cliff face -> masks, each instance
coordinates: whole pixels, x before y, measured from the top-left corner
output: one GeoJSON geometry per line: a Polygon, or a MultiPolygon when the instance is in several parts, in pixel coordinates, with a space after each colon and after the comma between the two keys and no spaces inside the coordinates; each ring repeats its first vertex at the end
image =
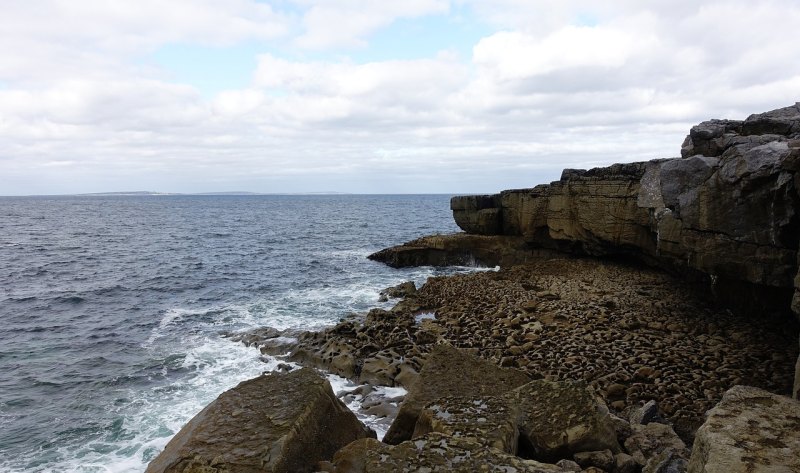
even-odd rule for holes
{"type": "Polygon", "coordinates": [[[485,235],[509,235],[522,237],[528,245],[590,255],[623,254],[659,266],[710,279],[716,295],[733,306],[747,309],[768,307],[800,313],[800,277],[798,273],[798,245],[800,241],[800,172],[800,107],[799,103],[789,107],[748,117],[745,121],[711,120],[693,127],[683,144],[680,158],[617,165],[589,170],[565,170],[559,181],[529,189],[503,191],[497,195],[453,197],[451,205],[456,223],[467,233],[485,235]]]}

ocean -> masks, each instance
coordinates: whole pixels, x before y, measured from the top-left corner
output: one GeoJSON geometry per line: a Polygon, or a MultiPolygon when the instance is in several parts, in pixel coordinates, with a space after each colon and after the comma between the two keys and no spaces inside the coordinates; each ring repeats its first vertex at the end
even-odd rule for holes
{"type": "Polygon", "coordinates": [[[392,304],[377,302],[380,289],[412,279],[420,286],[429,276],[470,270],[466,268],[424,268],[394,269],[365,259],[369,253],[427,234],[457,232],[449,208],[449,195],[236,196],[141,196],[0,197],[0,472],[141,472],[181,426],[224,390],[274,367],[277,362],[220,334],[260,327],[319,329],[349,314],[392,304]]]}

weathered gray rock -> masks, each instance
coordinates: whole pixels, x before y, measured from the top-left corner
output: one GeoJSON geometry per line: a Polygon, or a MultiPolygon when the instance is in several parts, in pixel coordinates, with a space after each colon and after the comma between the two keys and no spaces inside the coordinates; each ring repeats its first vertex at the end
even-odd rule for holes
{"type": "Polygon", "coordinates": [[[312,369],[305,368],[286,373],[273,373],[243,382],[222,394],[186,424],[148,466],[147,473],[297,472],[313,471],[319,461],[331,458],[337,450],[355,440],[376,435],[358,420],[335,396],[328,382],[312,369]]]}
{"type": "Polygon", "coordinates": [[[650,400],[643,405],[632,410],[629,416],[630,423],[636,425],[646,425],[658,417],[658,408],[657,404],[654,400],[650,400]]]}
{"type": "Polygon", "coordinates": [[[392,446],[371,439],[357,440],[335,454],[330,472],[335,473],[370,473],[399,472],[457,472],[469,473],[478,472],[559,473],[564,471],[559,466],[540,463],[532,460],[526,460],[493,448],[488,448],[469,438],[459,437],[451,437],[438,433],[429,433],[422,437],[392,446]]]}
{"type": "Polygon", "coordinates": [[[649,459],[642,469],[642,473],[685,473],[687,470],[688,462],[684,455],[681,454],[674,451],[664,451],[649,459]]]}
{"type": "Polygon", "coordinates": [[[669,458],[688,458],[689,452],[683,442],[669,425],[656,423],[650,423],[645,425],[632,425],[633,432],[624,442],[625,450],[641,465],[654,467],[669,458]],[[652,461],[655,457],[658,460],[652,461]]]}
{"type": "Polygon", "coordinates": [[[385,289],[380,292],[381,299],[385,301],[391,298],[399,298],[413,296],[417,291],[416,284],[412,281],[407,281],[391,287],[385,289]]]}
{"type": "Polygon", "coordinates": [[[581,467],[586,468],[593,466],[608,472],[612,471],[615,463],[614,454],[609,450],[605,450],[601,451],[592,451],[576,453],[574,457],[575,462],[579,464],[581,467]]]}
{"type": "Polygon", "coordinates": [[[331,338],[324,343],[319,349],[310,349],[304,346],[299,346],[291,353],[289,358],[291,361],[300,363],[304,365],[325,369],[342,377],[351,378],[355,376],[357,365],[357,351],[354,346],[338,338],[331,338]]]}
{"type": "Polygon", "coordinates": [[[518,412],[517,406],[501,396],[459,397],[447,396],[427,405],[422,411],[416,423],[413,438],[418,438],[430,432],[441,433],[451,437],[471,438],[483,446],[493,448],[511,454],[517,454],[518,438],[517,416],[518,412]]]}
{"type": "Polygon", "coordinates": [[[580,465],[572,460],[562,459],[557,462],[556,465],[566,472],[574,472],[579,473],[583,470],[580,465]]]}
{"type": "Polygon", "coordinates": [[[568,458],[577,453],[589,451],[609,450],[615,453],[621,451],[608,410],[604,403],[593,395],[583,383],[536,380],[512,391],[507,396],[519,404],[519,416],[520,450],[520,455],[545,461],[554,461],[560,458],[568,458]]]}
{"type": "Polygon", "coordinates": [[[625,453],[619,453],[614,456],[614,473],[635,473],[639,471],[640,467],[633,457],[625,453]]]}
{"type": "Polygon", "coordinates": [[[468,397],[478,397],[488,395],[500,395],[528,382],[528,375],[516,370],[501,368],[494,364],[467,354],[455,348],[444,345],[439,345],[433,349],[421,371],[417,382],[411,386],[396,418],[384,438],[384,443],[395,444],[411,439],[419,416],[425,406],[447,396],[468,397]]]}
{"type": "Polygon", "coordinates": [[[726,392],[719,404],[708,412],[706,421],[697,432],[688,469],[690,473],[787,473],[800,471],[800,402],[785,396],[779,396],[757,388],[742,386],[735,386],[726,392]]]}

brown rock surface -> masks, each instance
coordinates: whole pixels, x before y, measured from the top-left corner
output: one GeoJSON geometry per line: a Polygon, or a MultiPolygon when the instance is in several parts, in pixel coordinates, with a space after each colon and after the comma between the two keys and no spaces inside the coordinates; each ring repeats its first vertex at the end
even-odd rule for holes
{"type": "Polygon", "coordinates": [[[452,235],[434,235],[422,237],[402,245],[382,250],[368,256],[369,259],[381,262],[395,268],[414,266],[472,266],[478,264],[490,266],[516,264],[554,255],[551,250],[532,247],[520,237],[497,238],[489,236],[465,234],[454,234],[452,235]]]}
{"type": "Polygon", "coordinates": [[[787,473],[800,471],[800,401],[770,393],[760,389],[744,386],[736,386],[725,393],[720,403],[709,412],[707,420],[698,431],[689,464],[689,473],[787,473]]]}
{"type": "Polygon", "coordinates": [[[622,399],[628,407],[653,399],[657,400],[663,416],[678,424],[675,429],[690,441],[690,433],[701,424],[704,413],[720,400],[725,390],[740,382],[787,394],[791,392],[793,367],[797,354],[797,325],[790,319],[751,318],[713,308],[691,285],[654,269],[588,259],[554,259],[492,272],[430,278],[417,294],[417,303],[436,314],[435,324],[442,328],[441,337],[458,347],[475,350],[481,357],[524,370],[532,376],[556,380],[583,380],[602,393],[611,390],[606,403],[622,399]],[[540,303],[532,312],[520,306],[533,299],[540,303]],[[536,293],[559,293],[560,299],[540,298],[536,293]],[[642,367],[649,367],[648,377],[635,377],[642,367]]]}
{"type": "Polygon", "coordinates": [[[274,373],[243,382],[222,394],[186,424],[149,465],[146,472],[153,473],[293,472],[313,471],[319,461],[331,458],[338,449],[355,440],[373,435],[334,395],[328,382],[312,369],[304,368],[285,374],[274,373]]]}
{"type": "Polygon", "coordinates": [[[791,318],[747,317],[712,307],[703,293],[690,282],[651,268],[594,259],[567,258],[542,260],[502,270],[430,278],[413,297],[414,312],[403,302],[390,311],[374,310],[363,319],[344,322],[327,330],[300,336],[298,352],[313,353],[320,366],[341,356],[327,350],[332,346],[349,345],[357,379],[358,367],[377,357],[388,367],[381,372],[398,384],[398,376],[410,384],[437,343],[447,343],[478,355],[493,365],[516,367],[534,378],[584,381],[604,396],[606,403],[619,411],[656,399],[663,417],[676,424],[675,429],[688,443],[703,420],[703,414],[722,398],[724,391],[736,384],[747,384],[790,395],[798,345],[798,326],[791,318]],[[425,320],[416,321],[414,313],[427,313],[425,320]],[[397,356],[390,363],[384,356],[393,353],[397,356]]]}
{"type": "Polygon", "coordinates": [[[528,451],[519,453],[529,458],[552,461],[561,458],[568,458],[577,453],[591,451],[609,450],[615,453],[621,452],[607,407],[591,393],[583,383],[536,380],[520,387],[505,396],[518,403],[519,419],[520,448],[528,451]]]}
{"type": "Polygon", "coordinates": [[[564,471],[559,467],[517,457],[493,448],[488,448],[469,438],[456,438],[437,433],[430,433],[422,437],[393,446],[370,439],[356,441],[335,454],[330,472],[335,473],[437,472],[471,473],[478,472],[559,473],[564,471]]]}
{"type": "Polygon", "coordinates": [[[494,364],[469,355],[452,347],[444,345],[437,345],[428,356],[416,383],[411,386],[396,418],[384,438],[384,443],[395,444],[411,439],[420,414],[426,406],[447,396],[470,397],[478,397],[484,395],[498,396],[530,381],[527,375],[521,371],[501,368],[494,364]]]}
{"type": "Polygon", "coordinates": [[[452,437],[460,437],[471,438],[484,447],[489,447],[512,454],[517,454],[518,440],[518,406],[503,396],[486,395],[477,397],[462,397],[446,396],[428,404],[421,412],[416,423],[412,438],[416,439],[430,432],[437,432],[452,437]]]}

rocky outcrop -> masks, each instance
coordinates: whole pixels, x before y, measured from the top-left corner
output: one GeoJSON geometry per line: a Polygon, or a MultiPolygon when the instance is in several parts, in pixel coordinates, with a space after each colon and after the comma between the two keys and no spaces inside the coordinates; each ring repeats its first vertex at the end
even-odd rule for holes
{"type": "Polygon", "coordinates": [[[412,432],[408,427],[414,421],[413,432],[402,437],[403,441],[393,446],[367,439],[354,442],[338,452],[332,462],[322,465],[324,471],[343,473],[381,471],[517,471],[534,472],[597,471],[620,473],[684,471],[688,451],[669,425],[651,423],[634,425],[612,414],[584,383],[529,380],[520,372],[491,365],[460,350],[444,346],[434,350],[423,368],[420,380],[410,391],[402,407],[407,413],[405,418],[398,417],[392,428],[397,432],[412,432]]]}
{"type": "Polygon", "coordinates": [[[376,435],[359,421],[334,395],[328,382],[314,370],[304,367],[286,374],[274,373],[243,382],[222,394],[185,425],[149,465],[145,473],[154,473],[293,472],[314,471],[319,461],[331,459],[336,451],[355,440],[376,435]]]}
{"type": "Polygon", "coordinates": [[[800,471],[800,402],[784,396],[779,396],[757,388],[742,386],[736,386],[727,392],[720,403],[708,413],[707,420],[697,433],[689,465],[689,473],[771,473],[800,471]]]}
{"type": "MultiPolygon", "coordinates": [[[[693,127],[683,144],[680,158],[623,164],[588,170],[565,170],[559,181],[529,189],[508,190],[495,195],[454,197],[450,203],[456,223],[471,236],[490,238],[480,241],[481,249],[492,245],[503,248],[509,240],[521,251],[496,264],[506,265],[527,261],[525,247],[594,256],[621,255],[672,271],[705,286],[716,301],[743,314],[794,314],[800,321],[800,272],[798,266],[800,235],[800,102],[792,106],[751,116],[744,120],[710,120],[693,127]]],[[[410,247],[394,247],[375,254],[376,259],[393,264],[439,264],[446,259],[428,259],[428,246],[447,249],[449,240],[458,241],[461,258],[471,257],[484,264],[485,250],[469,251],[465,237],[453,235],[418,240],[410,247]],[[410,252],[414,258],[403,256],[410,252]]],[[[799,367],[794,392],[800,385],[799,367]]],[[[490,265],[499,259],[489,255],[490,265]]]]}
{"type": "Polygon", "coordinates": [[[681,158],[615,165],[586,171],[565,169],[560,181],[530,189],[504,191],[497,195],[453,197],[451,205],[456,223],[469,234],[519,236],[530,246],[594,255],[625,254],[666,268],[708,276],[719,298],[736,307],[763,309],[764,305],[779,309],[800,311],[800,296],[797,258],[800,235],[798,184],[800,165],[800,104],[749,117],[745,121],[713,120],[694,126],[683,145],[681,158]]]}
{"type": "Polygon", "coordinates": [[[555,252],[549,249],[533,247],[520,237],[497,238],[481,235],[456,234],[452,235],[436,235],[426,236],[398,246],[382,250],[368,256],[369,259],[383,263],[395,268],[421,266],[495,266],[500,265],[505,266],[555,256],[555,252]]]}
{"type": "Polygon", "coordinates": [[[522,371],[500,368],[491,363],[445,345],[438,345],[430,353],[417,381],[411,386],[394,422],[384,438],[385,443],[396,444],[412,438],[419,416],[426,405],[446,396],[454,396],[465,397],[487,395],[499,395],[525,384],[530,380],[522,371]]]}

